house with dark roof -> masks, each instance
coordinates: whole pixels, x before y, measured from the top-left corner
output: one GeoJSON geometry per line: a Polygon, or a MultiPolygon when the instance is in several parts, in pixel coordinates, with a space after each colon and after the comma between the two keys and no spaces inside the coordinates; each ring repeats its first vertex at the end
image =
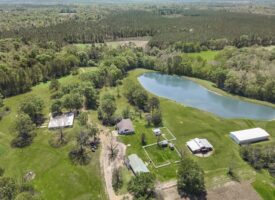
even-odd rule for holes
{"type": "Polygon", "coordinates": [[[119,134],[125,135],[132,134],[134,133],[134,129],[132,121],[129,119],[122,119],[116,126],[118,131],[118,135],[119,134]]]}

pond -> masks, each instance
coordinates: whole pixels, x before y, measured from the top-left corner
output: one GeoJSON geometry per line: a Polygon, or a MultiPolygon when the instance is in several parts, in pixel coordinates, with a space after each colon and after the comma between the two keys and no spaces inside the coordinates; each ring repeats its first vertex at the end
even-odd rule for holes
{"type": "Polygon", "coordinates": [[[258,104],[248,102],[244,101],[234,98],[220,95],[208,90],[195,82],[183,77],[177,76],[167,75],[159,73],[145,73],[138,78],[139,81],[144,88],[150,92],[158,96],[170,99],[188,106],[192,107],[212,113],[225,118],[241,118],[261,120],[271,120],[275,119],[275,108],[258,104]]]}

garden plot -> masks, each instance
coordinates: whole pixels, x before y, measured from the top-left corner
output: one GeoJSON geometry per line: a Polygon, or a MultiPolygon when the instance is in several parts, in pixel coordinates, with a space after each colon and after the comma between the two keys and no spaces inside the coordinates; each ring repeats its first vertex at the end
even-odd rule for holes
{"type": "Polygon", "coordinates": [[[166,127],[161,127],[163,128],[160,128],[162,134],[162,138],[163,136],[166,140],[170,141],[172,141],[176,140],[176,138],[172,132],[166,127]]]}
{"type": "Polygon", "coordinates": [[[149,159],[155,168],[159,168],[162,167],[175,163],[179,162],[180,158],[180,154],[176,147],[174,147],[174,150],[172,150],[168,147],[161,147],[156,143],[155,143],[143,147],[144,150],[149,159]]]}

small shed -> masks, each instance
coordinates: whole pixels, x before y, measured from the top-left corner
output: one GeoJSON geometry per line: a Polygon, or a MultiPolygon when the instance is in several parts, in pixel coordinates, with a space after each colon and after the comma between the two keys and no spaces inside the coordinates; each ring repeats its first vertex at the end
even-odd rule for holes
{"type": "Polygon", "coordinates": [[[160,128],[157,128],[153,129],[153,131],[154,132],[155,136],[160,136],[162,134],[160,128]]]}
{"type": "Polygon", "coordinates": [[[131,120],[129,119],[123,119],[116,125],[118,130],[118,134],[125,134],[123,135],[133,134],[134,132],[134,128],[131,120]]]}
{"type": "Polygon", "coordinates": [[[74,119],[74,113],[70,113],[72,112],[68,113],[65,113],[61,115],[55,117],[51,117],[48,126],[49,129],[55,129],[62,128],[73,127],[74,119]]]}
{"type": "Polygon", "coordinates": [[[167,147],[168,145],[168,141],[166,140],[162,140],[164,141],[160,141],[159,144],[159,145],[163,147],[167,147]]]}
{"type": "Polygon", "coordinates": [[[169,143],[169,147],[172,151],[173,149],[174,151],[175,147],[173,143],[169,143]]]}
{"type": "Polygon", "coordinates": [[[213,150],[213,146],[211,145],[207,139],[202,139],[196,138],[191,140],[186,143],[188,147],[192,152],[193,153],[206,153],[212,150],[213,150]]]}
{"type": "Polygon", "coordinates": [[[128,156],[128,164],[135,175],[137,175],[139,173],[148,173],[149,171],[147,167],[141,159],[135,154],[132,154],[128,156]]]}
{"type": "Polygon", "coordinates": [[[261,141],[270,139],[269,138],[269,133],[267,133],[264,129],[260,128],[254,128],[250,129],[242,130],[238,131],[230,132],[230,136],[236,143],[240,145],[243,144],[247,144],[261,141]]]}

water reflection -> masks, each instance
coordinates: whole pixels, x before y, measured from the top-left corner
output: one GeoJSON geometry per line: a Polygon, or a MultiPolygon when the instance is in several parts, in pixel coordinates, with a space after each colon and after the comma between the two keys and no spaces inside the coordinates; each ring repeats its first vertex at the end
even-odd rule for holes
{"type": "Polygon", "coordinates": [[[146,73],[139,77],[138,79],[143,86],[145,88],[152,93],[162,97],[168,98],[192,107],[193,107],[216,114],[216,115],[227,118],[243,118],[265,120],[270,120],[275,119],[275,109],[271,107],[256,104],[247,102],[232,98],[219,95],[209,91],[205,88],[194,82],[185,78],[177,76],[166,75],[158,73],[146,73]]]}

